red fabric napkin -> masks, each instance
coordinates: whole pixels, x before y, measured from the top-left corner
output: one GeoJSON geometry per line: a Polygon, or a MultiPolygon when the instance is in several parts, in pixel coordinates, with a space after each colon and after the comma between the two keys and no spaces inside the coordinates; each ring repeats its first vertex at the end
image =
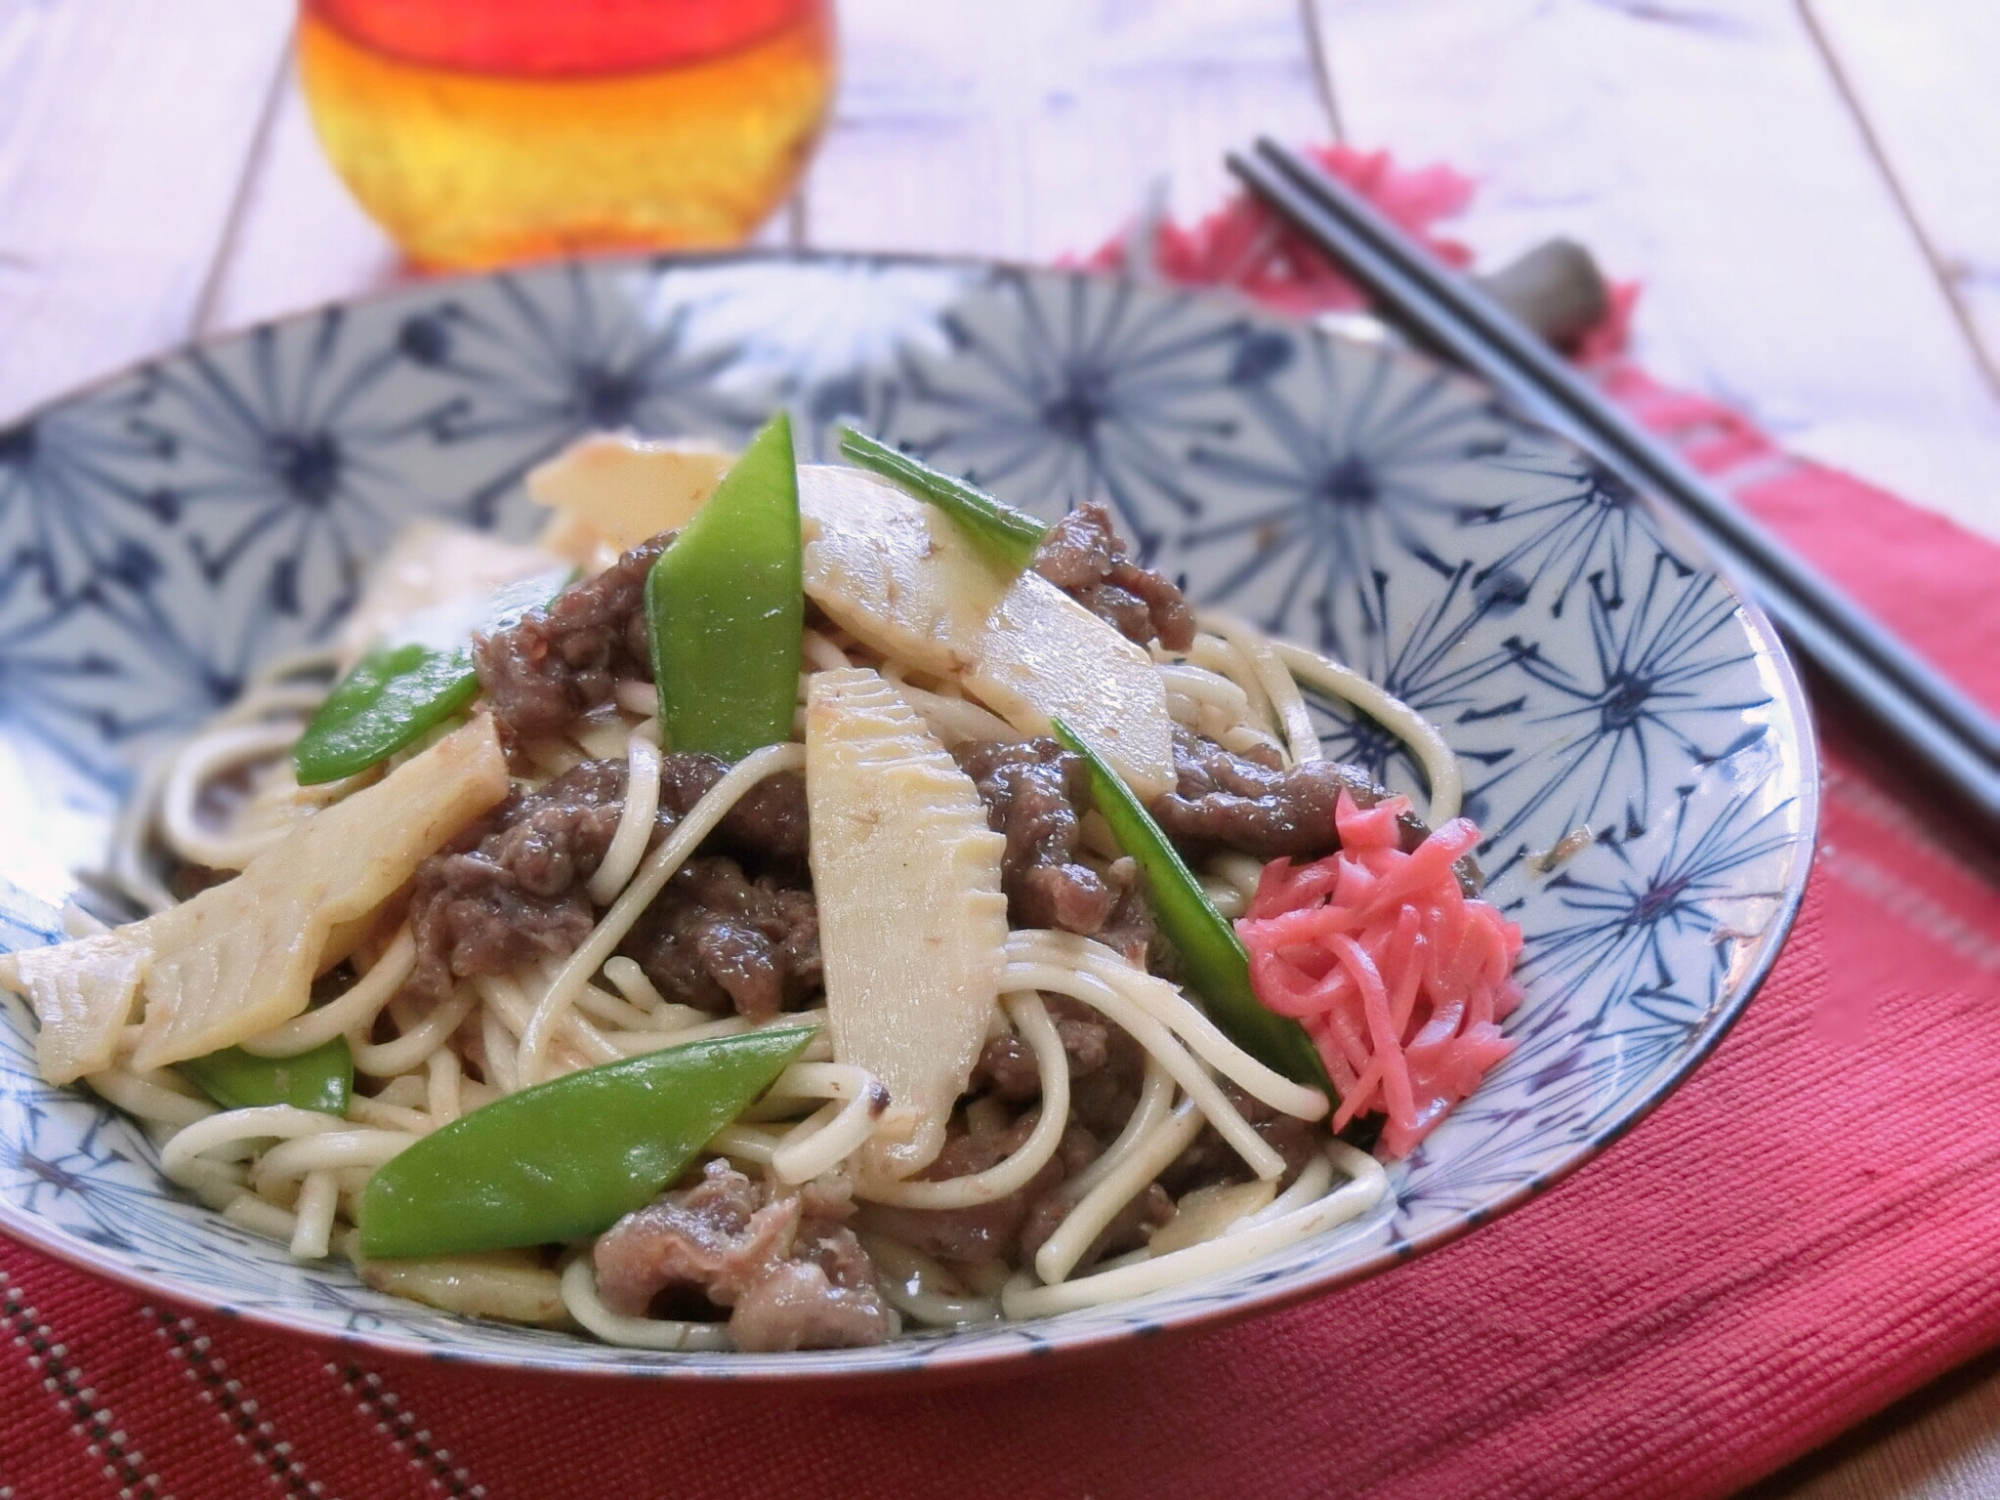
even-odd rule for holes
{"type": "MultiPolygon", "coordinates": [[[[2000,1279],[1990,1269],[2000,1214],[2000,884],[1905,802],[1893,777],[1827,726],[1825,836],[1801,920],[1773,976],[1714,1058],[1629,1138],[1553,1193],[1450,1247],[1369,1282],[1270,1318],[956,1386],[786,1391],[569,1381],[352,1355],[144,1299],[0,1242],[0,1315],[13,1339],[0,1358],[0,1497],[528,1496],[861,1496],[1288,1497],[1698,1497],[1726,1495],[2000,1339],[2000,1279]]],[[[1845,475],[1790,460],[1726,410],[1658,388],[1617,359],[1615,330],[1597,348],[1602,375],[1634,409],[1725,480],[1742,477],[1741,498],[1987,703],[2000,705],[2000,549],[1845,475]]],[[[1407,207],[1412,182],[1378,160],[1377,182],[1407,207]]],[[[1237,258],[1270,281],[1287,279],[1270,258],[1237,258]]]]}

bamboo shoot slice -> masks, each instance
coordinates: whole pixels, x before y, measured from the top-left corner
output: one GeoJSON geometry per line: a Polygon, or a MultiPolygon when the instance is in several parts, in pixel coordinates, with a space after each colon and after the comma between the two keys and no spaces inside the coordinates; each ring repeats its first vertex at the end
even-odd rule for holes
{"type": "MultiPolygon", "coordinates": [[[[736,456],[726,450],[702,444],[648,441],[620,434],[595,434],[583,438],[527,474],[526,486],[532,499],[559,512],[558,522],[585,528],[621,552],[664,531],[683,527],[712,493],[736,456]]],[[[569,531],[559,531],[557,538],[567,548],[575,542],[569,531]]]]}
{"type": "Polygon", "coordinates": [[[1052,717],[1062,717],[1148,801],[1173,788],[1172,734],[1163,681],[1148,654],[1034,572],[1011,572],[984,555],[943,513],[860,471],[826,466],[800,467],[805,592],[830,618],[882,653],[959,682],[1024,735],[1048,734],[1052,717]]]}
{"type": "Polygon", "coordinates": [[[811,865],[818,908],[829,1020],[835,1059],[865,1067],[882,1081],[899,1116],[862,1149],[861,1176],[900,1179],[931,1163],[944,1143],[946,1120],[967,1085],[997,1004],[1007,926],[1000,874],[1006,839],[989,828],[976,788],[891,685],[870,668],[814,673],[808,699],[806,745],[811,865]]]}
{"type": "Polygon", "coordinates": [[[381,781],[311,815],[248,864],[240,875],[170,910],[107,934],[0,957],[0,983],[26,997],[39,1018],[37,1064],[46,1080],[59,1084],[109,1065],[137,998],[144,996],[144,1011],[134,1067],[153,1068],[220,1050],[302,1013],[332,935],[396,894],[425,856],[440,848],[508,793],[506,761],[490,718],[483,716],[410,760],[381,781]]]}

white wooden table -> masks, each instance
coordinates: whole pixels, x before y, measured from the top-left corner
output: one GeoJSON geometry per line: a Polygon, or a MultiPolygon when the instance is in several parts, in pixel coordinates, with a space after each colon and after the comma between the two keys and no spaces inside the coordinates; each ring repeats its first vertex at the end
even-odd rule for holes
{"type": "MultiPolygon", "coordinates": [[[[1025,0],[978,5],[919,0],[840,0],[844,77],[833,126],[803,191],[763,234],[778,243],[1047,257],[1096,245],[1165,178],[1176,213],[1196,213],[1227,189],[1220,154],[1258,134],[1392,146],[1405,162],[1448,161],[1483,180],[1475,208],[1452,228],[1492,263],[1558,231],[1586,241],[1615,276],[1643,279],[1637,352],[1659,378],[1733,403],[1798,451],[1841,465],[1992,535],[2000,531],[2000,7],[1979,0],[1025,0]]],[[[288,65],[291,0],[0,0],[0,426],[46,397],[190,337],[245,325],[396,279],[396,256],[322,162],[288,65]]],[[[2000,1378],[1990,1366],[1858,1436],[1832,1457],[1759,1488],[1764,1498],[2000,1494],[2000,1378]]]]}

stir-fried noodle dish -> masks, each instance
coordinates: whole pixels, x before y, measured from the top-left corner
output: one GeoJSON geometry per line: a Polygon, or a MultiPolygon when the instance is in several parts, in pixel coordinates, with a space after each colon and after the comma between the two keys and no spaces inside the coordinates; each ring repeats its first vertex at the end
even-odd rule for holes
{"type": "Polygon", "coordinates": [[[1408,1153],[1505,1053],[1519,931],[1479,895],[1456,761],[1434,728],[1351,669],[1202,610],[1127,552],[1104,509],[1084,504],[1050,527],[853,430],[840,443],[852,466],[798,466],[783,417],[740,454],[610,436],[587,439],[530,476],[550,519],[533,548],[428,524],[398,538],[335,643],[281,664],[144,778],[98,883],[148,914],[110,929],[72,906],[70,942],[0,957],[0,980],[34,1008],[42,1075],[87,1086],[141,1123],[174,1183],[304,1260],[345,1257],[369,1285],[461,1313],[583,1331],[625,1346],[766,1351],[869,1345],[917,1331],[1054,1315],[1224,1271],[1369,1213],[1390,1191],[1381,1163],[1408,1153]],[[1338,698],[1404,740],[1428,783],[1421,806],[1324,757],[1302,693],[1338,698]]]}

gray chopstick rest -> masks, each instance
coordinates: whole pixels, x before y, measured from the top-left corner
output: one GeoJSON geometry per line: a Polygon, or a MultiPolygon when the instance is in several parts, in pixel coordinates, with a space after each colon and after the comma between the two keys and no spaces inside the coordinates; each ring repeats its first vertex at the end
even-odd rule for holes
{"type": "Polygon", "coordinates": [[[1568,348],[1605,317],[1610,308],[1609,286],[1588,250],[1572,240],[1559,237],[1540,243],[1496,271],[1471,278],[1518,320],[1556,348],[1568,348]]]}

